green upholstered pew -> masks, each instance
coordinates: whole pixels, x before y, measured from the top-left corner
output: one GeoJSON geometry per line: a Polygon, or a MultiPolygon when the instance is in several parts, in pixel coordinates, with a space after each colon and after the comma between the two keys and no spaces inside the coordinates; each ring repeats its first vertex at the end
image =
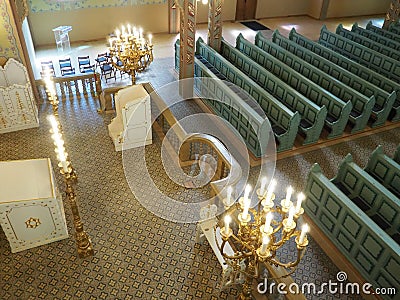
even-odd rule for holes
{"type": "Polygon", "coordinates": [[[377,52],[392,58],[396,60],[400,60],[400,52],[396,50],[382,44],[374,41],[366,37],[352,31],[345,29],[342,24],[341,25],[340,23],[336,29],[336,34],[337,34],[349,40],[357,43],[377,52]]]}
{"type": "Polygon", "coordinates": [[[348,154],[340,164],[338,173],[336,175],[331,181],[372,219],[386,232],[391,236],[397,237],[397,241],[400,245],[400,200],[392,193],[355,163],[353,161],[351,154],[348,154]]]}
{"type": "Polygon", "coordinates": [[[370,39],[352,31],[350,31],[344,28],[342,24],[339,24],[336,30],[336,34],[337,34],[345,38],[364,46],[377,52],[381,54],[383,54],[396,60],[400,60],[400,52],[385,45],[370,39]]]}
{"type": "Polygon", "coordinates": [[[366,29],[377,33],[383,36],[391,39],[395,41],[400,42],[400,35],[393,32],[388,31],[381,28],[373,25],[372,22],[373,21],[369,21],[366,27],[366,29]]]}
{"type": "Polygon", "coordinates": [[[355,125],[352,132],[356,132],[365,128],[375,105],[375,99],[374,95],[367,96],[349,86],[317,68],[278,46],[265,38],[261,34],[257,34],[255,41],[255,44],[296,71],[344,101],[345,100],[350,99],[353,105],[353,109],[350,115],[350,120],[355,125]]]}
{"type": "Polygon", "coordinates": [[[349,71],[355,75],[369,82],[390,93],[395,92],[396,94],[396,99],[389,117],[393,121],[400,120],[400,85],[395,82],[376,72],[371,70],[364,66],[334,51],[308,39],[300,34],[293,28],[289,35],[289,39],[301,46],[328,60],[333,64],[335,64],[349,71]]]}
{"type": "MultiPolygon", "coordinates": [[[[322,173],[319,165],[315,164],[309,173],[305,193],[307,198],[304,204],[304,208],[307,214],[337,248],[360,273],[364,277],[365,281],[370,283],[375,287],[396,287],[398,292],[400,285],[400,246],[392,238],[373,221],[354,203],[326,177],[322,173]]],[[[385,299],[395,299],[396,295],[381,295],[385,299]]]]}
{"type": "MultiPolygon", "coordinates": [[[[205,98],[201,99],[211,108],[213,112],[228,121],[237,131],[243,138],[248,148],[256,157],[261,157],[269,140],[270,129],[269,121],[259,107],[255,109],[230,89],[209,70],[199,60],[195,59],[195,90],[205,98]],[[215,80],[204,80],[204,78],[210,78],[215,80]],[[222,101],[214,101],[215,97],[222,101]],[[220,81],[220,84],[215,84],[216,81],[220,81]]],[[[179,39],[175,44],[175,68],[179,71],[179,39]]]]}
{"type": "Polygon", "coordinates": [[[393,23],[389,25],[388,31],[395,34],[400,35],[400,24],[398,23],[393,23]]]}
{"type": "Polygon", "coordinates": [[[359,27],[357,23],[354,23],[352,27],[351,31],[359,35],[361,35],[382,45],[386,46],[395,50],[400,51],[400,42],[395,41],[389,38],[387,38],[379,34],[372,31],[370,31],[361,27],[359,27]]]}
{"type": "Polygon", "coordinates": [[[299,130],[305,137],[303,144],[309,144],[317,142],[322,131],[327,114],[327,110],[324,105],[320,106],[317,105],[278,78],[235,48],[224,41],[222,41],[220,53],[229,61],[276,98],[293,111],[298,111],[301,116],[301,120],[299,130]]]}
{"type": "Polygon", "coordinates": [[[174,64],[175,70],[179,72],[180,57],[179,53],[180,55],[180,41],[181,40],[177,39],[174,45],[175,53],[174,60],[174,64]]]}
{"type": "Polygon", "coordinates": [[[251,43],[239,35],[236,41],[236,48],[256,62],[280,78],[316,104],[320,106],[325,105],[328,110],[328,114],[325,123],[330,130],[328,137],[329,138],[337,137],[343,134],[352,109],[351,101],[344,102],[334,95],[323,89],[318,85],[301,75],[295,72],[285,65],[274,68],[272,67],[277,60],[260,48],[251,43]],[[270,59],[264,59],[268,55],[270,59]]]}
{"type": "MultiPolygon", "coordinates": [[[[288,39],[283,36],[276,30],[272,36],[272,43],[269,41],[260,37],[260,40],[265,40],[264,45],[264,50],[268,49],[269,53],[277,57],[282,56],[287,56],[291,61],[296,59],[289,54],[291,53],[302,59],[299,63],[304,64],[304,61],[311,64],[327,74],[337,79],[368,97],[375,96],[375,104],[372,110],[373,120],[371,126],[375,127],[383,125],[387,120],[396,100],[396,92],[389,93],[385,91],[345,69],[320,56],[288,39]]],[[[400,104],[398,108],[400,111],[400,104]]]]}
{"type": "Polygon", "coordinates": [[[400,164],[400,143],[397,148],[393,157],[393,160],[398,163],[400,164]]]}
{"type": "Polygon", "coordinates": [[[398,198],[400,198],[400,164],[395,161],[391,158],[384,154],[382,146],[378,146],[372,153],[369,158],[369,160],[364,170],[373,177],[384,186],[398,198]]]}
{"type": "Polygon", "coordinates": [[[320,37],[318,42],[322,45],[331,49],[377,72],[398,83],[400,83],[400,62],[368,48],[327,30],[326,26],[324,25],[321,30],[320,37]]]}
{"type": "Polygon", "coordinates": [[[269,120],[262,111],[256,109],[247,101],[244,100],[223,83],[217,84],[212,80],[203,80],[206,78],[211,78],[217,81],[219,80],[214,73],[207,68],[204,64],[196,59],[195,66],[195,89],[210,108],[219,116],[225,119],[237,130],[244,140],[249,150],[257,157],[262,156],[267,146],[270,136],[270,129],[269,120]],[[212,100],[218,99],[222,101],[212,100]]]}
{"type": "Polygon", "coordinates": [[[209,65],[207,67],[217,73],[220,79],[226,80],[241,88],[254,98],[254,99],[264,111],[266,115],[269,119],[277,141],[277,151],[289,150],[293,148],[294,143],[300,123],[300,115],[298,112],[294,112],[288,108],[266,91],[237,68],[230,63],[216,51],[204,43],[200,37],[196,43],[196,56],[200,57],[206,61],[209,65]]]}

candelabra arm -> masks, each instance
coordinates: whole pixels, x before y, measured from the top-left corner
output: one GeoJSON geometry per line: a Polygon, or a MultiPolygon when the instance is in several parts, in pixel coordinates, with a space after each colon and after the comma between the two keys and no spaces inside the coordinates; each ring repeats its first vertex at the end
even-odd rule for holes
{"type": "MultiPolygon", "coordinates": [[[[224,248],[227,241],[228,240],[223,240],[220,249],[220,251],[222,255],[225,259],[232,260],[239,260],[244,259],[252,255],[252,253],[251,252],[247,253],[243,253],[230,256],[231,255],[227,255],[224,251],[224,248]]],[[[235,251],[234,253],[241,253],[236,251],[235,251]]]]}
{"type": "Polygon", "coordinates": [[[287,263],[283,263],[273,258],[271,258],[265,261],[263,261],[265,265],[266,264],[271,264],[276,266],[280,266],[287,269],[291,269],[293,270],[286,275],[282,277],[286,277],[292,274],[295,270],[294,268],[299,264],[301,260],[304,255],[305,249],[299,249],[298,247],[297,252],[297,259],[294,261],[287,263]]]}

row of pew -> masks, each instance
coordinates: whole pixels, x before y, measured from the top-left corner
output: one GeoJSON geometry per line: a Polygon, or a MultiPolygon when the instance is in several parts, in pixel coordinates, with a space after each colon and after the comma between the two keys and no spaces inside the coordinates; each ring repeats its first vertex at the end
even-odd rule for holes
{"type": "MultiPolygon", "coordinates": [[[[215,51],[200,38],[196,44],[195,78],[208,77],[222,80],[218,88],[199,79],[195,85],[204,100],[214,112],[227,120],[236,128],[253,154],[257,157],[262,155],[263,145],[267,144],[269,140],[267,118],[270,123],[279,152],[292,149],[297,139],[304,145],[317,143],[321,138],[330,139],[340,137],[349,128],[350,133],[360,132],[368,126],[373,128],[385,125],[388,120],[393,122],[400,121],[400,48],[399,35],[393,31],[382,30],[369,23],[366,30],[355,24],[350,32],[339,25],[335,33],[328,31],[325,26],[321,29],[319,41],[314,42],[299,34],[293,28],[287,39],[276,30],[270,40],[258,33],[253,44],[240,34],[237,38],[235,47],[223,40],[220,52],[215,51]],[[213,100],[212,96],[225,100],[226,104],[213,100]]],[[[179,68],[179,40],[176,44],[176,67],[179,68]]],[[[392,26],[390,30],[397,30],[397,26],[392,26]]]]}
{"type": "MultiPolygon", "coordinates": [[[[354,163],[350,153],[340,164],[337,175],[330,180],[324,176],[319,165],[315,163],[309,173],[305,192],[307,199],[304,205],[306,213],[327,237],[370,284],[375,288],[394,288],[398,291],[400,287],[400,236],[400,144],[394,157],[387,156],[379,145],[372,153],[366,166],[362,168],[354,163]]],[[[381,295],[385,299],[395,299],[396,295],[381,295]]]]}

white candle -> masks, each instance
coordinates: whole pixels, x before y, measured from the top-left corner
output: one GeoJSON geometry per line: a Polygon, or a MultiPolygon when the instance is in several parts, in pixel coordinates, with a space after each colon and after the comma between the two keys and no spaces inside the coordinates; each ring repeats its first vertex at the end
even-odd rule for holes
{"type": "Polygon", "coordinates": [[[273,218],[273,216],[271,212],[270,212],[266,214],[266,218],[264,226],[264,230],[266,233],[269,229],[271,225],[271,222],[273,218]]]}
{"type": "Polygon", "coordinates": [[[268,244],[269,244],[270,240],[271,239],[267,236],[263,236],[262,243],[261,252],[260,250],[261,254],[264,254],[266,252],[268,244]]]}
{"type": "Polygon", "coordinates": [[[227,194],[226,201],[229,206],[231,202],[231,200],[233,190],[232,186],[228,186],[227,189],[227,194]]]}
{"type": "Polygon", "coordinates": [[[293,222],[293,218],[295,213],[295,208],[293,207],[292,206],[289,210],[287,221],[287,225],[290,226],[291,226],[293,222]]]}
{"type": "Polygon", "coordinates": [[[225,229],[224,231],[227,236],[229,233],[229,229],[230,229],[229,225],[231,221],[231,218],[228,214],[227,217],[226,215],[224,219],[225,225],[225,229]]]}
{"type": "Polygon", "coordinates": [[[62,166],[63,170],[63,171],[67,173],[68,171],[67,162],[65,161],[61,161],[62,166]]]}
{"type": "Polygon", "coordinates": [[[121,27],[121,33],[122,31],[121,35],[124,36],[125,36],[125,27],[123,24],[121,27]]]}
{"type": "Polygon", "coordinates": [[[293,189],[290,185],[287,189],[287,191],[285,203],[286,206],[289,206],[292,193],[293,193],[293,189]]]}
{"type": "Polygon", "coordinates": [[[264,195],[265,191],[265,188],[267,183],[267,179],[268,178],[264,177],[261,179],[260,194],[263,195],[264,195]]]}
{"type": "Polygon", "coordinates": [[[246,220],[248,216],[248,212],[250,204],[250,200],[247,198],[248,199],[244,199],[244,204],[242,216],[243,219],[246,220]]]}
{"type": "Polygon", "coordinates": [[[116,29],[115,34],[118,40],[120,37],[120,30],[118,29],[116,29]]]}
{"type": "Polygon", "coordinates": [[[309,228],[308,224],[304,224],[302,227],[302,229],[299,239],[299,244],[303,244],[304,240],[306,236],[307,231],[308,233],[309,228]]]}
{"type": "Polygon", "coordinates": [[[143,38],[143,29],[141,28],[139,28],[139,38],[143,38]]]}
{"type": "Polygon", "coordinates": [[[137,36],[137,30],[135,26],[133,28],[133,34],[136,39],[137,36]]]}
{"type": "Polygon", "coordinates": [[[59,151],[58,156],[62,166],[64,172],[67,172],[68,170],[66,159],[64,151],[59,151]]]}
{"type": "Polygon", "coordinates": [[[57,120],[56,120],[54,115],[50,115],[49,114],[48,119],[52,127],[53,131],[54,134],[58,133],[58,127],[57,120]]]}
{"type": "Polygon", "coordinates": [[[268,188],[268,190],[266,198],[269,202],[270,199],[271,201],[272,195],[277,184],[276,180],[274,179],[273,179],[270,184],[268,188]]]}
{"type": "Polygon", "coordinates": [[[300,213],[302,201],[305,199],[305,195],[303,193],[299,193],[297,198],[296,209],[296,213],[300,213]]]}
{"type": "Polygon", "coordinates": [[[251,189],[251,187],[248,183],[245,188],[244,197],[244,202],[246,202],[248,200],[251,189]]]}
{"type": "Polygon", "coordinates": [[[131,26],[129,23],[127,26],[128,34],[131,35],[131,26]]]}
{"type": "Polygon", "coordinates": [[[202,4],[204,5],[208,4],[208,0],[202,0],[202,4]]]}
{"type": "Polygon", "coordinates": [[[149,40],[149,44],[152,45],[152,34],[149,34],[148,36],[149,40]]]}
{"type": "Polygon", "coordinates": [[[61,138],[57,138],[56,140],[55,138],[55,145],[57,146],[58,152],[65,151],[65,150],[64,146],[63,148],[64,142],[61,138]]]}

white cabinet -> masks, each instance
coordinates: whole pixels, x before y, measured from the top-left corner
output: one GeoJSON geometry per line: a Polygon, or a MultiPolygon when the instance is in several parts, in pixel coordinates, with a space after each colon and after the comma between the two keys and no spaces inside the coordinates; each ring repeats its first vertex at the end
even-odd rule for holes
{"type": "Polygon", "coordinates": [[[6,161],[0,162],[0,222],[3,230],[10,244],[13,253],[45,244],[63,239],[68,237],[67,229],[62,198],[58,191],[55,183],[50,160],[51,159],[41,159],[10,161],[6,161]]]}
{"type": "Polygon", "coordinates": [[[25,66],[14,59],[10,58],[7,62],[4,68],[0,67],[0,133],[4,133],[19,130],[37,127],[39,126],[38,111],[34,100],[32,88],[28,76],[25,66]]]}
{"type": "Polygon", "coordinates": [[[116,151],[147,145],[152,143],[151,120],[151,114],[150,97],[142,85],[135,85],[130,87],[120,90],[115,97],[115,102],[116,116],[108,126],[109,134],[114,143],[116,151]]]}

